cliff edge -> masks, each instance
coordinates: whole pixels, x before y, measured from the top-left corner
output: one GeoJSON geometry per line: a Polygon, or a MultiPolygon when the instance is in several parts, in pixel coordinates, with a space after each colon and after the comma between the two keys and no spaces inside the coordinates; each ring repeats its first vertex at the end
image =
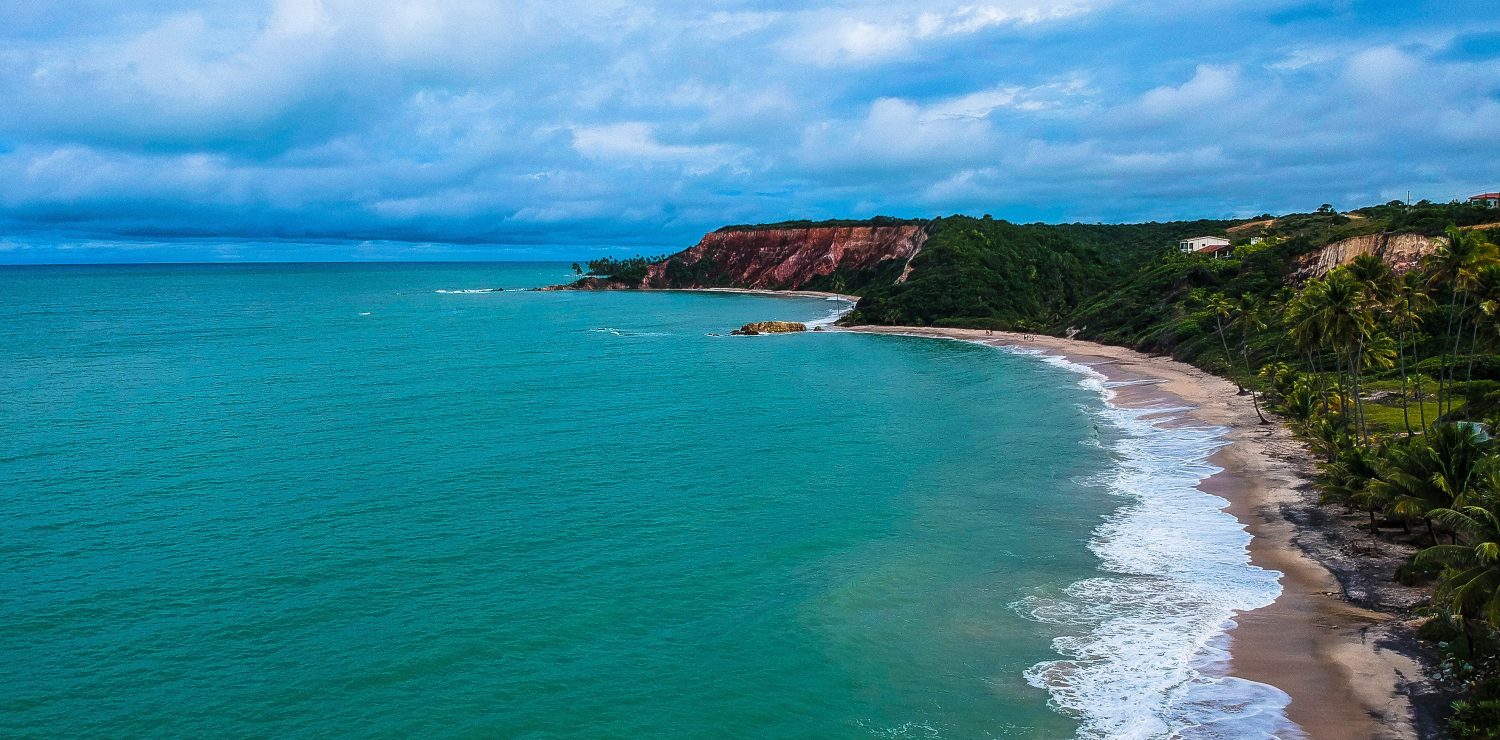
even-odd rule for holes
{"type": "Polygon", "coordinates": [[[838,292],[868,281],[873,273],[891,272],[891,280],[896,280],[928,238],[923,226],[914,224],[883,226],[853,226],[726,230],[708,233],[694,246],[649,266],[640,288],[683,288],[732,287],[759,289],[792,290],[814,287],[838,292]]]}

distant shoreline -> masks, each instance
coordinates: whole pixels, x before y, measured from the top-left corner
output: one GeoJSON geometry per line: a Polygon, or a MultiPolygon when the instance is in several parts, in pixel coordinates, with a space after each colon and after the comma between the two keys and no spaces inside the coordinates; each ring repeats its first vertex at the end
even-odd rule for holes
{"type": "Polygon", "coordinates": [[[860,297],[855,295],[821,291],[707,287],[701,288],[653,288],[625,287],[609,288],[577,287],[572,284],[562,284],[533,289],[544,291],[569,291],[574,290],[582,292],[602,291],[653,292],[684,293],[713,293],[755,295],[771,297],[833,298],[854,303],[859,301],[860,297]]]}
{"type": "Polygon", "coordinates": [[[1116,389],[1109,403],[1123,407],[1186,406],[1190,410],[1153,419],[1158,426],[1195,422],[1224,428],[1227,445],[1208,460],[1222,470],[1200,483],[1199,489],[1230,501],[1227,508],[1253,536],[1249,548],[1252,564],[1281,573],[1282,594],[1269,606],[1237,614],[1232,632],[1228,675],[1275,686],[1292,697],[1285,714],[1312,738],[1418,738],[1416,714],[1408,692],[1425,688],[1421,663],[1411,655],[1409,629],[1395,615],[1369,610],[1351,603],[1311,533],[1288,517],[1288,513],[1316,505],[1309,495],[1311,456],[1282,423],[1260,426],[1247,397],[1237,395],[1233,383],[1169,358],[1149,356],[1132,350],[1084,341],[998,331],[879,326],[848,327],[851,332],[943,338],[1035,350],[1090,367],[1112,382],[1145,381],[1116,389]]]}

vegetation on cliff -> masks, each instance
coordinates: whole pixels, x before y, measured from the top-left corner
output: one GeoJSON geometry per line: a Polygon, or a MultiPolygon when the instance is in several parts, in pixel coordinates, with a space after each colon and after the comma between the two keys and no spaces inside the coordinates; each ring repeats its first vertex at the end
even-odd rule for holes
{"type": "Polygon", "coordinates": [[[829,219],[816,221],[810,220],[793,220],[771,223],[726,225],[715,230],[719,233],[737,231],[760,231],[790,229],[897,226],[904,225],[920,225],[926,223],[927,219],[909,219],[884,216],[876,216],[868,219],[829,219]]]}
{"type": "Polygon", "coordinates": [[[850,322],[885,324],[961,326],[984,328],[1038,328],[1062,322],[1075,306],[1109,288],[1117,275],[1176,248],[1177,240],[1207,233],[1221,233],[1232,221],[1206,221],[1120,225],[1020,225],[1001,220],[955,216],[932,221],[928,226],[929,237],[920,254],[912,260],[912,272],[905,282],[869,280],[850,322]]]}
{"type": "Polygon", "coordinates": [[[590,278],[611,280],[631,287],[639,286],[646,277],[649,269],[652,265],[662,261],[666,257],[645,257],[637,255],[632,257],[621,259],[606,257],[588,261],[587,265],[590,278]]]}

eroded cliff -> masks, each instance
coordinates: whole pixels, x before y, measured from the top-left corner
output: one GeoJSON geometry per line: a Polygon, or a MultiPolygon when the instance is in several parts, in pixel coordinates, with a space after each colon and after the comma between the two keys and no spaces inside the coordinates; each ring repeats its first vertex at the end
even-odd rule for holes
{"type": "Polygon", "coordinates": [[[1398,274],[1409,272],[1419,267],[1424,257],[1431,254],[1447,242],[1446,237],[1432,237],[1406,233],[1380,233],[1344,239],[1298,257],[1296,269],[1290,277],[1292,282],[1299,283],[1324,276],[1336,267],[1349,264],[1360,255],[1374,255],[1382,259],[1398,274]]]}
{"type": "Polygon", "coordinates": [[[812,287],[838,290],[852,287],[847,282],[869,280],[873,274],[890,271],[889,281],[899,280],[908,262],[920,251],[928,236],[921,225],[907,224],[886,226],[858,226],[725,230],[709,233],[696,245],[649,267],[641,288],[674,288],[731,287],[788,290],[812,287]]]}

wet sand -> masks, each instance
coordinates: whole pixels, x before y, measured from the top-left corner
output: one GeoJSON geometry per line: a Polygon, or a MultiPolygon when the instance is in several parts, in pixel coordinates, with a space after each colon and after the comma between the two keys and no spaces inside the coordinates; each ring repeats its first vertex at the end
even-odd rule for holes
{"type": "Polygon", "coordinates": [[[1282,594],[1271,605],[1237,615],[1231,637],[1229,674],[1280,688],[1292,698],[1286,714],[1313,739],[1418,738],[1410,693],[1424,681],[1419,662],[1391,646],[1390,634],[1401,627],[1394,616],[1351,604],[1334,573],[1305,551],[1298,527],[1286,514],[1307,503],[1306,492],[1312,470],[1309,454],[1282,423],[1261,424],[1247,396],[1239,396],[1233,383],[1169,358],[1154,357],[1123,348],[1046,336],[975,330],[864,326],[851,331],[941,337],[1041,350],[1093,368],[1112,382],[1137,382],[1116,389],[1112,403],[1131,408],[1189,406],[1190,411],[1158,417],[1159,424],[1200,423],[1224,428],[1228,444],[1209,460],[1223,470],[1200,483],[1200,489],[1229,500],[1227,510],[1238,518],[1253,536],[1249,550],[1253,564],[1281,572],[1282,594]]]}

